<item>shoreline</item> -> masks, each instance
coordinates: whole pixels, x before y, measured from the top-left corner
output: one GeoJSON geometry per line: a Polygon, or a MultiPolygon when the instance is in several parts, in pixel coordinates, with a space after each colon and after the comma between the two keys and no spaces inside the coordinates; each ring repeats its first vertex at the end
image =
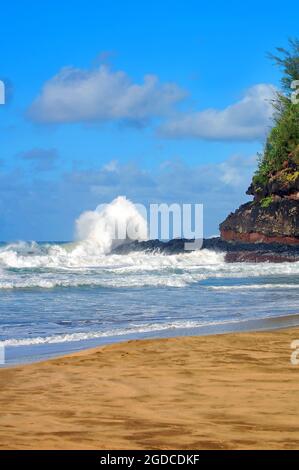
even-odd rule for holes
{"type": "Polygon", "coordinates": [[[290,364],[291,342],[299,338],[299,326],[287,329],[262,332],[250,332],[127,341],[86,350],[42,362],[0,369],[0,404],[2,411],[0,419],[0,449],[178,449],[237,449],[299,449],[299,424],[298,382],[299,366],[290,364]]]}
{"type": "Polygon", "coordinates": [[[77,341],[67,341],[59,343],[34,344],[23,346],[5,346],[5,355],[6,363],[0,367],[0,369],[35,363],[47,360],[53,358],[57,358],[74,353],[108,345],[122,343],[133,340],[157,339],[196,336],[208,336],[220,334],[247,332],[268,331],[299,326],[299,314],[295,313],[291,314],[270,317],[240,320],[206,324],[195,327],[169,329],[131,334],[99,337],[77,341]]]}

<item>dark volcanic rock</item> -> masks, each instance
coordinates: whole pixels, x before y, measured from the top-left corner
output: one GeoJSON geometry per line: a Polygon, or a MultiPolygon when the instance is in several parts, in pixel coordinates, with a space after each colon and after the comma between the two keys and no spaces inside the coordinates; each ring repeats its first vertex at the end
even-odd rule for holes
{"type": "Polygon", "coordinates": [[[241,206],[233,213],[228,216],[225,221],[220,224],[220,229],[221,237],[227,241],[256,242],[292,244],[299,244],[299,176],[298,165],[294,162],[286,162],[283,169],[269,176],[268,180],[262,184],[254,180],[246,192],[254,196],[254,200],[241,206]]]}
{"type": "Polygon", "coordinates": [[[221,237],[226,241],[261,242],[295,244],[299,244],[299,201],[285,198],[271,202],[267,207],[262,207],[259,203],[251,202],[243,205],[233,213],[229,215],[225,221],[220,225],[221,237]]]}
{"type": "MultiPolygon", "coordinates": [[[[225,260],[228,262],[291,262],[299,261],[299,245],[290,245],[275,243],[243,243],[231,241],[229,242],[224,240],[219,237],[203,240],[202,249],[208,249],[225,253],[225,260]]],[[[152,240],[140,242],[134,241],[117,247],[113,252],[117,254],[125,254],[138,251],[153,252],[161,252],[167,254],[176,254],[185,252],[185,242],[191,242],[194,240],[175,239],[167,242],[163,242],[159,240],[152,240]]]]}
{"type": "Polygon", "coordinates": [[[299,261],[299,253],[297,256],[293,254],[289,253],[278,253],[270,251],[261,251],[257,250],[253,251],[244,251],[240,250],[242,251],[230,252],[226,253],[225,257],[225,261],[229,263],[242,262],[249,262],[253,263],[264,262],[278,263],[285,262],[292,262],[299,261]]]}

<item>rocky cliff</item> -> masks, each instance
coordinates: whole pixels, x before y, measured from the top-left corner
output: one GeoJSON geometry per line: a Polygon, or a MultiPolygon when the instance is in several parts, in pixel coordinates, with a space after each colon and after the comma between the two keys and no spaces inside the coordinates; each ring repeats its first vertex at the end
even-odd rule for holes
{"type": "Polygon", "coordinates": [[[299,168],[294,158],[291,158],[284,163],[282,170],[278,171],[273,174],[269,175],[268,181],[264,184],[253,182],[248,189],[247,194],[255,196],[253,201],[240,206],[236,211],[228,216],[225,221],[220,224],[220,231],[222,239],[229,241],[235,241],[255,243],[257,242],[270,243],[299,244],[299,168]]]}
{"type": "Polygon", "coordinates": [[[289,39],[289,50],[282,48],[277,48],[278,55],[269,54],[274,62],[284,72],[281,81],[281,90],[276,93],[272,100],[273,108],[273,126],[269,132],[267,137],[263,154],[259,156],[258,166],[247,194],[253,195],[253,201],[243,205],[235,212],[230,214],[220,226],[221,238],[228,241],[275,243],[294,245],[299,245],[299,107],[298,92],[292,93],[293,89],[299,84],[299,39],[289,39]]]}

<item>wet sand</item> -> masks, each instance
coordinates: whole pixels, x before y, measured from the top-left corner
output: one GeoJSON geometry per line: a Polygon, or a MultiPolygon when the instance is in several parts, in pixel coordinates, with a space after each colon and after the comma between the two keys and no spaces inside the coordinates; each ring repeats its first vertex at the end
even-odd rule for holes
{"type": "Polygon", "coordinates": [[[0,370],[0,449],[8,449],[299,449],[299,365],[295,366],[290,363],[292,341],[299,338],[299,327],[283,330],[192,337],[131,341],[85,351],[39,363],[0,370]]]}

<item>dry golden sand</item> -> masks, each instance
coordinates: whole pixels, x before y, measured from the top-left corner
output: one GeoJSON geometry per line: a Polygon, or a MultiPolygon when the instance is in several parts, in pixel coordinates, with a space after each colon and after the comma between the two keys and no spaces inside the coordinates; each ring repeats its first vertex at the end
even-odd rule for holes
{"type": "Polygon", "coordinates": [[[299,366],[290,365],[290,342],[299,337],[299,328],[272,332],[231,334],[203,337],[185,337],[170,339],[134,341],[107,346],[36,364],[0,370],[0,448],[5,449],[86,449],[214,449],[299,448],[299,366]]]}

